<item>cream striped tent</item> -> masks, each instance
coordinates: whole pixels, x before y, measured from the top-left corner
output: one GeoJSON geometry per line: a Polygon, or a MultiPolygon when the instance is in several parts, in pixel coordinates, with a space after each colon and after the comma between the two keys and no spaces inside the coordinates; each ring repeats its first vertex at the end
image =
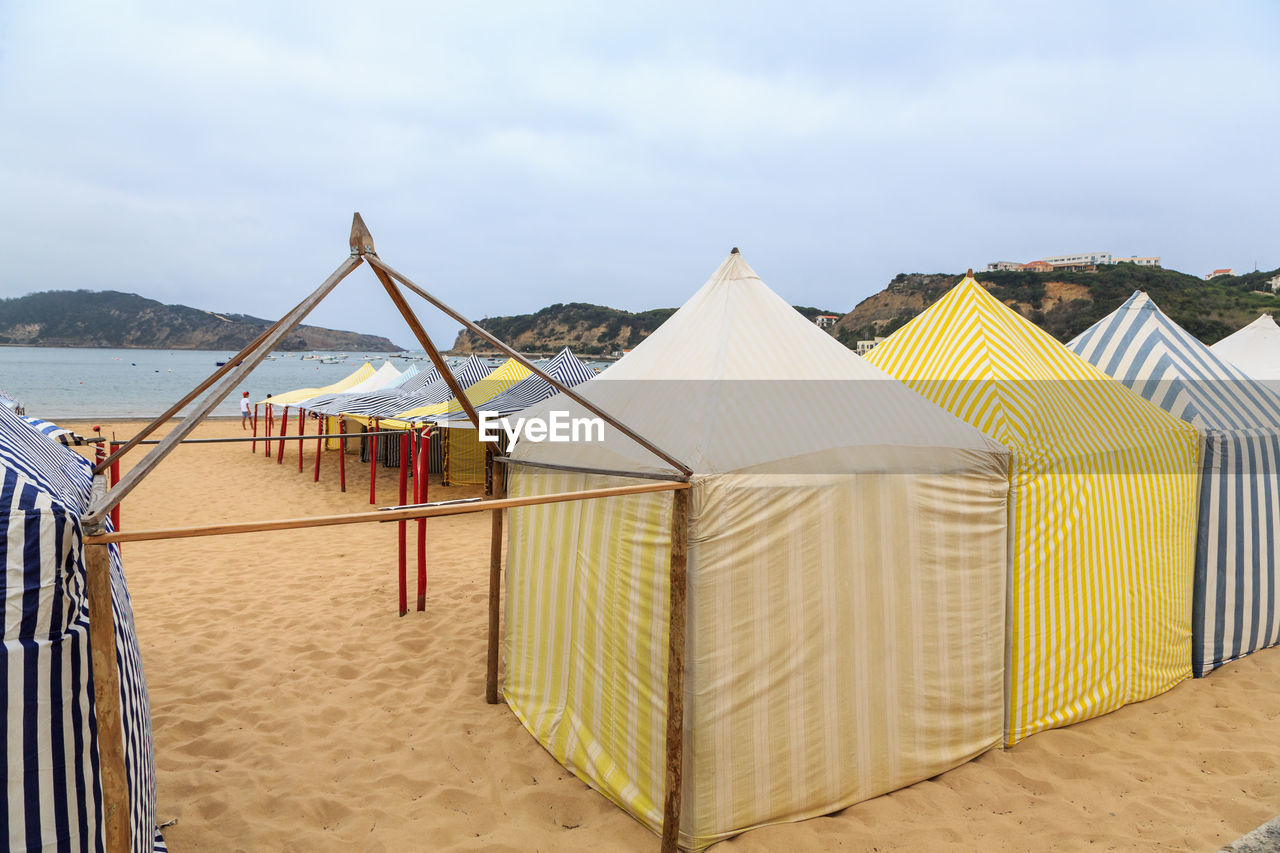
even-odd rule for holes
{"type": "MultiPolygon", "coordinates": [[[[942,772],[996,745],[1001,736],[1007,520],[1007,450],[867,364],[804,318],[766,287],[735,251],[680,310],[615,366],[575,389],[693,469],[688,542],[688,605],[681,845],[695,850],[749,828],[824,814],[942,772]]],[[[527,507],[509,512],[504,695],[517,717],[561,763],[654,831],[662,821],[671,492],[527,507]]],[[[637,482],[620,476],[535,467],[544,464],[647,473],[669,472],[662,462],[614,429],[574,443],[517,441],[509,476],[510,494],[522,496],[637,482]]],[[[587,417],[586,410],[559,394],[520,413],[526,418],[587,417]]]]}
{"type": "Polygon", "coordinates": [[[1273,389],[1280,387],[1280,328],[1270,314],[1262,314],[1256,320],[1212,345],[1210,349],[1219,357],[1233,364],[1247,375],[1257,380],[1267,381],[1273,389]]]}
{"type": "Polygon", "coordinates": [[[987,293],[973,278],[967,277],[948,294],[870,352],[867,359],[1010,448],[1014,459],[1010,505],[1011,574],[1006,741],[1009,746],[1036,732],[1084,720],[1166,691],[1191,673],[1191,595],[1201,441],[1195,428],[1167,413],[1093,367],[987,293]]]}
{"type": "Polygon", "coordinates": [[[258,401],[259,404],[270,404],[276,406],[293,406],[320,395],[338,393],[345,391],[371,377],[375,374],[375,370],[369,362],[365,362],[362,366],[341,380],[323,387],[297,389],[280,394],[274,395],[270,398],[258,401]]]}
{"type": "Polygon", "coordinates": [[[1068,344],[1069,348],[1132,389],[1204,432],[1206,442],[1198,527],[1192,627],[1192,662],[1194,675],[1203,676],[1218,666],[1280,641],[1280,475],[1280,397],[1221,358],[1165,315],[1145,293],[1136,292],[1127,302],[1068,344]]]}

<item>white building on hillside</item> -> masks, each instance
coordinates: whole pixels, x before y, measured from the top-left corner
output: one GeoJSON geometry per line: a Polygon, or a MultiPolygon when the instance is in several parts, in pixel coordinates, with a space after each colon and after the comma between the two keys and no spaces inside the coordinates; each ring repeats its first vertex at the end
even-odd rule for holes
{"type": "Polygon", "coordinates": [[[1062,266],[1072,266],[1094,264],[1113,264],[1112,254],[1104,252],[1089,252],[1080,254],[1048,257],[1040,259],[1055,267],[1062,266]]]}
{"type": "Polygon", "coordinates": [[[1156,267],[1160,267],[1160,256],[1149,257],[1130,256],[1128,257],[1115,257],[1112,263],[1120,263],[1125,262],[1135,264],[1139,266],[1156,267]]]}

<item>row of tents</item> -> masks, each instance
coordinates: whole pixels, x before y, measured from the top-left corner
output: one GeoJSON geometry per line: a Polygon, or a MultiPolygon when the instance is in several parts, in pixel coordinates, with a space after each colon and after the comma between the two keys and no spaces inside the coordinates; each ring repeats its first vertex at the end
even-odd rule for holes
{"type": "MultiPolygon", "coordinates": [[[[693,470],[689,527],[681,847],[697,849],[753,827],[823,814],[938,774],[989,749],[1144,700],[1280,639],[1276,562],[1280,530],[1280,397],[1180,329],[1141,292],[1066,347],[998,301],[970,276],[862,359],[792,310],[735,252],[682,308],[614,367],[575,390],[693,470]]],[[[507,578],[504,697],[523,724],[564,765],[655,831],[662,819],[671,494],[658,492],[510,510],[507,578]]],[[[609,431],[602,442],[516,443],[508,483],[513,498],[627,483],[609,472],[662,477],[665,464],[620,432],[609,431]]],[[[587,416],[585,409],[561,394],[523,412],[526,417],[587,416]]]]}
{"type": "MultiPolygon", "coordinates": [[[[324,431],[332,436],[351,426],[392,430],[430,426],[440,431],[440,440],[432,444],[431,473],[443,473],[446,484],[484,483],[482,445],[462,405],[436,367],[421,372],[416,364],[401,372],[388,361],[376,370],[367,362],[347,377],[322,388],[299,389],[257,401],[283,410],[291,407],[324,418],[324,431]]],[[[513,358],[494,366],[472,354],[449,369],[470,404],[496,417],[508,417],[557,393],[554,386],[513,358]]],[[[596,372],[566,348],[537,366],[564,386],[573,387],[595,376],[596,372]]],[[[379,455],[389,464],[399,464],[398,451],[393,443],[385,443],[379,455]]],[[[326,442],[327,449],[338,449],[337,439],[326,442]]]]}

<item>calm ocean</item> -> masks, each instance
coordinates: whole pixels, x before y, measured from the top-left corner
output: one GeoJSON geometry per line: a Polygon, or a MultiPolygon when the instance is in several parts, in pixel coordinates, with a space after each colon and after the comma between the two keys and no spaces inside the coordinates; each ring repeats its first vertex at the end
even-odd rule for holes
{"type": "MultiPolygon", "coordinates": [[[[214,351],[19,347],[0,347],[0,389],[25,404],[27,415],[48,419],[146,417],[156,416],[215,371],[217,361],[225,360],[234,353],[214,351]]],[[[343,379],[367,360],[380,367],[387,354],[352,353],[340,364],[323,364],[300,358],[304,355],[333,355],[337,353],[302,353],[286,355],[275,353],[272,360],[265,361],[215,410],[214,415],[237,416],[240,390],[249,390],[252,401],[297,388],[322,386],[343,379]]],[[[400,371],[415,363],[421,370],[430,368],[430,361],[391,360],[400,371]]]]}

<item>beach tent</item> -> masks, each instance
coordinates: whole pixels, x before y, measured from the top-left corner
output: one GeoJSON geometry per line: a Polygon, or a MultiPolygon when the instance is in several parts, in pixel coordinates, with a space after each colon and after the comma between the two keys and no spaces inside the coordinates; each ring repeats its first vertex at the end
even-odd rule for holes
{"type": "MultiPolygon", "coordinates": [[[[438,434],[445,453],[444,481],[446,485],[485,483],[484,446],[479,442],[477,431],[461,407],[433,417],[432,422],[442,428],[438,434]]],[[[555,387],[543,377],[532,374],[476,407],[496,418],[510,416],[553,396],[557,392],[555,387]]],[[[551,359],[537,366],[564,386],[572,388],[593,377],[597,374],[573,355],[569,348],[565,347],[551,359]]]]}
{"type": "Polygon", "coordinates": [[[1114,378],[1176,416],[1196,426],[1205,436],[1193,595],[1192,672],[1199,677],[1223,664],[1280,641],[1280,468],[1280,397],[1216,354],[1167,317],[1145,293],[1136,292],[1123,305],[1068,344],[1069,348],[1114,378]]]}
{"type": "Polygon", "coordinates": [[[307,388],[297,389],[274,395],[270,398],[261,400],[256,404],[270,404],[274,406],[294,406],[301,402],[323,394],[336,393],[347,390],[374,375],[375,371],[370,362],[365,362],[361,367],[342,379],[329,385],[316,388],[307,388]]]}
{"type": "MultiPolygon", "coordinates": [[[[81,518],[91,502],[91,465],[80,455],[40,434],[8,410],[0,406],[0,549],[5,565],[4,611],[6,615],[0,671],[7,734],[3,749],[7,780],[3,838],[9,850],[101,851],[104,833],[97,719],[90,669],[89,618],[81,518]]],[[[111,545],[110,562],[132,849],[139,852],[166,849],[157,829],[155,777],[149,703],[118,545],[111,545]]]]}
{"type": "MultiPolygon", "coordinates": [[[[820,815],[937,774],[992,747],[1001,737],[1008,455],[1005,449],[860,359],[770,291],[735,251],[681,309],[609,370],[574,390],[693,469],[689,505],[681,845],[695,850],[751,827],[820,815]]],[[[655,831],[662,821],[672,497],[660,492],[509,509],[504,694],[517,717],[563,765],[655,831]]],[[[517,441],[507,479],[512,497],[645,482],[581,468],[670,476],[663,463],[613,427],[574,443],[517,441]]],[[[527,418],[587,417],[585,409],[561,393],[523,412],[527,418]]]]}
{"type": "Polygon", "coordinates": [[[317,396],[298,405],[318,414],[335,415],[340,414],[346,408],[353,405],[358,405],[377,394],[398,391],[420,374],[417,365],[412,365],[390,381],[377,387],[356,388],[345,392],[317,396]]]}
{"type": "Polygon", "coordinates": [[[315,413],[320,412],[323,403],[330,400],[338,394],[359,394],[377,391],[396,386],[402,378],[401,372],[389,361],[385,361],[373,374],[341,392],[321,394],[292,404],[315,413]]]}
{"type": "Polygon", "coordinates": [[[1198,432],[1098,370],[990,295],[972,276],[868,353],[868,360],[1013,450],[1010,508],[1011,577],[1006,742],[1009,746],[1036,732],[1085,720],[1166,691],[1191,673],[1191,601],[1200,453],[1198,432]]]}
{"type": "MultiPolygon", "coordinates": [[[[464,392],[466,399],[474,408],[478,408],[523,380],[532,375],[529,369],[515,359],[508,359],[480,380],[466,387],[464,392]]],[[[451,415],[458,414],[465,416],[465,410],[457,399],[451,398],[440,403],[407,409],[397,414],[395,418],[386,422],[389,428],[400,428],[412,424],[433,422],[438,419],[448,419],[451,415]]]]}
{"type": "Polygon", "coordinates": [[[25,413],[25,409],[22,403],[13,396],[0,389],[0,407],[6,408],[10,411],[21,415],[25,413]]]}
{"type": "Polygon", "coordinates": [[[1275,382],[1280,379],[1280,328],[1270,314],[1262,314],[1253,322],[1209,347],[1217,356],[1229,362],[1254,379],[1275,382]]]}
{"type": "MultiPolygon", "coordinates": [[[[396,416],[409,409],[431,406],[451,400],[452,393],[446,380],[434,368],[427,376],[434,374],[434,378],[406,394],[385,392],[389,396],[379,399],[375,405],[360,404],[344,407],[343,415],[367,425],[375,418],[381,419],[396,416]]],[[[473,355],[449,370],[461,388],[470,387],[490,373],[492,368],[482,359],[473,355]]]]}
{"type": "Polygon", "coordinates": [[[87,440],[70,429],[61,427],[51,422],[23,415],[20,418],[29,426],[37,432],[66,446],[80,446],[85,444],[87,440]]]}

